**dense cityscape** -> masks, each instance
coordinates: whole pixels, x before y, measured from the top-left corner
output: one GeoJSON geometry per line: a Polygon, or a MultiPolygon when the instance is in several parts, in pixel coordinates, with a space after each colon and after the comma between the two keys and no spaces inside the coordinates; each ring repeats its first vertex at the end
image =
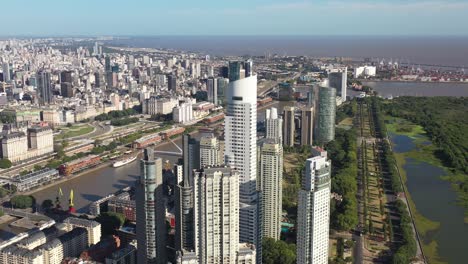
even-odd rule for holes
{"type": "Polygon", "coordinates": [[[462,97],[409,97],[399,93],[382,95],[374,83],[462,85],[468,82],[468,76],[462,66],[416,64],[390,58],[371,58],[292,56],[266,53],[262,55],[225,56],[163,48],[141,48],[114,44],[112,37],[66,38],[12,38],[0,40],[0,200],[0,264],[99,263],[113,264],[174,263],[184,264],[207,263],[463,263],[461,255],[453,255],[444,248],[449,247],[462,254],[468,219],[466,211],[468,196],[466,132],[466,90],[460,91],[462,97]],[[457,210],[460,235],[452,238],[457,243],[438,245],[432,234],[441,224],[427,219],[415,190],[411,168],[418,165],[413,171],[434,175],[433,187],[446,181],[446,191],[455,193],[449,202],[457,210]]]}

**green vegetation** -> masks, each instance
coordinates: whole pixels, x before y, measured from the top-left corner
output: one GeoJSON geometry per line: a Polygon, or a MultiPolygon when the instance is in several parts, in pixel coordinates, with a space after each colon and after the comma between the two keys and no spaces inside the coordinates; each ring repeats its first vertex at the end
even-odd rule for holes
{"type": "Polygon", "coordinates": [[[152,121],[165,122],[171,122],[173,119],[173,115],[172,113],[163,115],[165,114],[158,113],[158,114],[153,115],[148,119],[152,121]]]}
{"type": "Polygon", "coordinates": [[[42,209],[47,210],[53,207],[54,205],[52,200],[48,199],[47,199],[43,201],[41,205],[42,209]]]}
{"type": "Polygon", "coordinates": [[[15,114],[7,112],[6,113],[5,111],[0,113],[0,123],[12,123],[16,122],[16,118],[15,114]]]}
{"type": "Polygon", "coordinates": [[[72,127],[62,128],[62,133],[56,136],[55,139],[61,140],[73,137],[81,136],[92,132],[94,129],[93,127],[87,124],[83,125],[81,125],[72,127]]]}
{"type": "Polygon", "coordinates": [[[125,220],[125,218],[123,214],[111,212],[105,212],[96,217],[96,221],[100,223],[101,225],[101,229],[103,237],[104,236],[112,235],[114,234],[116,229],[118,229],[124,224],[125,220]]]}
{"type": "Polygon", "coordinates": [[[410,216],[409,216],[406,204],[401,200],[397,200],[395,203],[396,210],[400,216],[400,219],[398,228],[400,232],[402,237],[402,241],[392,259],[392,263],[397,264],[401,264],[410,263],[416,254],[416,242],[414,238],[414,235],[410,216]]]}
{"type": "MultiPolygon", "coordinates": [[[[397,264],[410,263],[416,254],[416,242],[412,226],[412,222],[408,212],[408,207],[401,199],[397,199],[394,204],[396,211],[399,215],[399,222],[397,225],[390,223],[391,233],[393,236],[397,231],[402,237],[401,242],[397,244],[397,248],[395,253],[392,258],[392,263],[397,264]]],[[[396,193],[403,191],[402,186],[404,185],[401,181],[397,170],[396,169],[397,163],[394,157],[388,142],[386,140],[382,142],[382,162],[387,168],[390,178],[392,190],[396,193]]],[[[387,131],[382,111],[382,101],[374,97],[371,99],[374,116],[376,131],[383,137],[387,135],[387,131]]],[[[406,133],[412,132],[412,129],[407,129],[406,133]]]]}
{"type": "Polygon", "coordinates": [[[110,112],[106,114],[106,113],[101,114],[95,117],[94,119],[98,121],[103,121],[117,119],[125,117],[139,114],[138,111],[132,108],[131,109],[127,109],[119,111],[110,111],[110,112]]]}
{"type": "MultiPolygon", "coordinates": [[[[427,146],[423,144],[418,145],[419,151],[413,151],[407,154],[410,157],[428,162],[437,166],[445,168],[449,174],[446,178],[452,182],[454,187],[459,194],[459,201],[464,207],[468,209],[468,142],[465,137],[468,133],[468,120],[465,115],[468,111],[468,98],[464,97],[460,98],[450,97],[399,97],[383,105],[383,108],[387,114],[394,118],[402,118],[420,126],[412,126],[413,130],[410,132],[406,132],[404,128],[408,126],[408,122],[402,122],[398,119],[390,125],[391,129],[399,134],[403,133],[409,133],[414,136],[421,135],[425,133],[431,140],[433,144],[427,146]]],[[[468,210],[465,212],[465,219],[468,220],[468,210]]]]}
{"type": "Polygon", "coordinates": [[[0,159],[0,168],[2,169],[6,169],[11,167],[12,166],[12,162],[10,160],[6,159],[0,159]]]}
{"type": "Polygon", "coordinates": [[[92,154],[101,154],[105,152],[106,151],[111,151],[117,148],[118,144],[116,141],[113,141],[107,145],[104,146],[96,145],[91,151],[92,154]]]}
{"type": "Polygon", "coordinates": [[[331,214],[331,228],[342,231],[354,228],[358,223],[357,201],[356,197],[357,191],[357,161],[356,152],[357,154],[356,137],[355,132],[351,130],[336,129],[335,136],[335,140],[330,142],[326,146],[328,156],[331,160],[333,165],[332,174],[332,192],[336,193],[342,196],[343,200],[342,202],[332,203],[331,214]]]}
{"type": "Polygon", "coordinates": [[[296,220],[297,212],[297,208],[298,192],[300,188],[300,182],[304,168],[305,164],[305,160],[311,156],[311,148],[304,146],[299,148],[284,146],[284,162],[283,185],[283,193],[282,202],[283,210],[287,211],[289,219],[294,221],[296,220]]]}
{"type": "Polygon", "coordinates": [[[35,199],[33,196],[23,195],[17,195],[13,197],[10,200],[11,205],[15,208],[23,209],[27,208],[31,208],[35,203],[35,199]]]}
{"type": "Polygon", "coordinates": [[[276,241],[270,238],[264,238],[262,245],[262,263],[269,264],[292,264],[296,263],[296,248],[295,244],[289,244],[285,242],[280,240],[276,241]]]}
{"type": "Polygon", "coordinates": [[[336,110],[336,124],[338,124],[345,119],[354,117],[357,111],[357,104],[356,100],[354,100],[352,101],[344,104],[336,110]]]}
{"type": "Polygon", "coordinates": [[[139,118],[135,117],[131,117],[133,118],[129,118],[115,119],[111,120],[111,125],[116,126],[123,126],[128,125],[132,123],[135,123],[139,121],[139,118]]]}

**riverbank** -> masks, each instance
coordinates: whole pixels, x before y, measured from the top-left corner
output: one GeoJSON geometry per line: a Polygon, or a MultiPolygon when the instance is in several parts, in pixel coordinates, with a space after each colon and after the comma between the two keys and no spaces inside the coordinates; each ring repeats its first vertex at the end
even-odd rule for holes
{"type": "MultiPolygon", "coordinates": [[[[78,173],[74,174],[70,176],[64,176],[58,180],[46,185],[41,186],[38,188],[20,194],[29,195],[33,195],[33,194],[44,190],[61,184],[91,173],[98,170],[108,167],[111,167],[114,161],[111,160],[98,164],[98,165],[82,171],[78,173]]],[[[162,147],[167,145],[170,144],[174,144],[170,141],[165,140],[157,145],[156,144],[156,148],[162,147]]],[[[170,140],[175,141],[180,140],[182,136],[179,136],[170,140]]],[[[197,130],[190,133],[192,135],[198,133],[198,130],[197,130]]]]}
{"type": "Polygon", "coordinates": [[[407,190],[407,199],[412,210],[418,231],[422,238],[424,252],[428,258],[429,262],[439,264],[453,262],[454,257],[449,257],[451,253],[447,248],[453,247],[452,243],[456,244],[455,239],[462,240],[465,238],[458,238],[447,232],[453,232],[456,227],[462,225],[461,230],[455,230],[464,233],[462,221],[465,219],[453,219],[454,215],[439,216],[444,213],[447,207],[455,206],[447,199],[438,199],[437,195],[446,192],[450,193],[450,191],[456,200],[454,187],[446,183],[447,188],[442,188],[443,178],[450,178],[450,169],[442,164],[442,163],[435,155],[438,149],[435,145],[433,145],[422,127],[400,118],[386,117],[387,125],[387,129],[390,134],[395,151],[394,152],[395,159],[403,181],[407,190]],[[441,193],[429,191],[427,185],[440,185],[439,187],[435,186],[430,186],[441,193]],[[440,204],[430,204],[430,199],[436,199],[440,204]],[[447,217],[451,219],[456,224],[449,224],[447,217]],[[425,185],[421,184],[421,180],[425,182],[425,185]],[[433,197],[427,197],[428,194],[433,197]],[[426,202],[422,202],[425,198],[426,202]]]}
{"type": "Polygon", "coordinates": [[[422,83],[441,84],[468,84],[468,82],[456,81],[431,81],[411,80],[392,80],[374,79],[354,79],[358,81],[359,81],[364,84],[364,83],[375,82],[387,82],[392,83],[390,82],[399,83],[422,83]]]}

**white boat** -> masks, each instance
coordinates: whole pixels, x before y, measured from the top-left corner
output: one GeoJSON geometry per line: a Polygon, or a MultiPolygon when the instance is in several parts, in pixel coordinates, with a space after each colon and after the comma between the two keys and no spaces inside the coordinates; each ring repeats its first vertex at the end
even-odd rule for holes
{"type": "Polygon", "coordinates": [[[137,158],[137,156],[133,156],[128,158],[127,158],[123,160],[116,161],[113,165],[114,168],[123,166],[132,162],[136,160],[137,158]]]}

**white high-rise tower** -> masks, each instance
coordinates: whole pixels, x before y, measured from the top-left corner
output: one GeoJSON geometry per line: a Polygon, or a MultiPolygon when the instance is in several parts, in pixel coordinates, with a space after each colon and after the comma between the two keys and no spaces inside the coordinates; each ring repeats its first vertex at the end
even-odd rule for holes
{"type": "Polygon", "coordinates": [[[236,169],[239,173],[240,179],[240,218],[239,222],[240,228],[240,241],[253,244],[257,247],[257,263],[261,258],[261,234],[259,226],[259,209],[257,187],[257,148],[257,76],[253,74],[246,77],[245,70],[242,62],[230,62],[229,67],[229,76],[230,82],[226,94],[226,110],[225,129],[225,157],[226,163],[236,169]]]}
{"type": "Polygon", "coordinates": [[[306,160],[305,172],[299,193],[298,206],[297,252],[297,264],[324,264],[328,263],[329,234],[330,205],[330,200],[331,182],[330,177],[331,165],[327,157],[326,152],[320,149],[313,149],[314,156],[306,160]]]}
{"type": "Polygon", "coordinates": [[[279,139],[278,143],[282,144],[282,139],[283,129],[282,131],[283,124],[283,120],[282,118],[278,116],[277,108],[272,107],[271,109],[267,109],[266,112],[265,126],[266,128],[266,135],[265,137],[269,139],[279,139]]]}

